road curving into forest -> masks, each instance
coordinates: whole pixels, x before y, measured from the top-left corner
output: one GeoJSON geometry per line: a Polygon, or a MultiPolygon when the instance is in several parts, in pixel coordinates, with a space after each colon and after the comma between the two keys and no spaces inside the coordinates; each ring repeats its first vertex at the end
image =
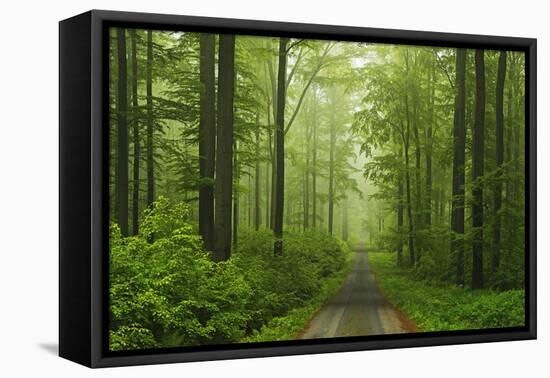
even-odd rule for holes
{"type": "Polygon", "coordinates": [[[403,333],[415,331],[414,324],[388,302],[379,288],[374,274],[370,267],[368,259],[368,252],[362,247],[356,250],[353,266],[343,285],[335,296],[319,310],[298,337],[302,339],[372,335],[403,333]]]}

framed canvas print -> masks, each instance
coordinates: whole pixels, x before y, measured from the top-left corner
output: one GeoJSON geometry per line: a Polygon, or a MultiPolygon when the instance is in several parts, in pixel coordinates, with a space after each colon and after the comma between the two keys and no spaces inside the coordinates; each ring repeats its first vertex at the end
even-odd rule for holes
{"type": "Polygon", "coordinates": [[[144,364],[526,339],[536,338],[536,96],[536,40],[532,39],[207,18],[94,10],[60,22],[60,356],[91,367],[144,364]]]}

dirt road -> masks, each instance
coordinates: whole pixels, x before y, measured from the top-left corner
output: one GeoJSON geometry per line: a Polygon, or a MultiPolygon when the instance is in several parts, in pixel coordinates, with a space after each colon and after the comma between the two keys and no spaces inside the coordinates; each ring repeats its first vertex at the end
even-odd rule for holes
{"type": "Polygon", "coordinates": [[[344,284],[337,294],[326,304],[321,309],[314,317],[299,337],[303,339],[335,337],[400,333],[412,331],[411,326],[407,325],[403,315],[398,313],[384,297],[379,288],[369,264],[367,252],[363,247],[356,251],[353,267],[344,284]]]}

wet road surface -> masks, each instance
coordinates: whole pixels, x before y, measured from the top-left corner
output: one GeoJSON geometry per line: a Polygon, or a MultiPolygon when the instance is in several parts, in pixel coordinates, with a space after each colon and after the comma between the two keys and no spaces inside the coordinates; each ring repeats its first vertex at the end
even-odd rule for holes
{"type": "Polygon", "coordinates": [[[401,320],[397,312],[384,297],[379,288],[369,263],[367,251],[363,248],[358,248],[356,252],[353,266],[344,284],[335,296],[319,310],[300,336],[303,339],[354,336],[388,334],[409,332],[401,320]]]}

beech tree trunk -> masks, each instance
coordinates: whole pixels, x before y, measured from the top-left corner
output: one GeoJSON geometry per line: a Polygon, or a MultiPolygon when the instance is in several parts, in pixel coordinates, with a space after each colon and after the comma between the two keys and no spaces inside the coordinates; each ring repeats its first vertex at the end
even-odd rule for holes
{"type": "Polygon", "coordinates": [[[305,232],[309,227],[309,190],[310,162],[310,126],[307,122],[304,129],[305,137],[306,148],[305,155],[304,182],[303,217],[303,228],[305,232]]]}
{"type": "Polygon", "coordinates": [[[475,77],[476,83],[475,106],[475,116],[472,143],[473,158],[472,165],[473,176],[472,203],[472,221],[473,231],[472,250],[473,254],[472,267],[472,289],[480,289],[483,285],[483,187],[484,163],[485,121],[485,79],[484,56],[484,50],[477,49],[475,53],[475,77]]]}
{"type": "Polygon", "coordinates": [[[255,150],[256,154],[255,171],[255,182],[254,213],[254,226],[256,231],[258,231],[260,227],[261,221],[261,207],[260,200],[261,192],[260,183],[261,179],[260,174],[260,158],[259,160],[260,152],[260,135],[259,112],[256,115],[256,131],[255,135],[256,141],[255,150]]]}
{"type": "MultiPolygon", "coordinates": [[[[332,109],[330,117],[330,124],[329,163],[329,177],[328,200],[328,233],[331,234],[333,233],[334,207],[334,164],[335,166],[334,158],[334,154],[336,135],[336,129],[334,117],[334,109],[332,109]]],[[[335,101],[334,92],[332,97],[333,97],[332,101],[335,101]]]]}
{"type": "Polygon", "coordinates": [[[316,103],[317,99],[315,94],[313,108],[312,136],[312,227],[315,228],[317,223],[317,174],[317,126],[316,124],[317,120],[316,107],[316,103]]]}
{"type": "Polygon", "coordinates": [[[207,251],[212,251],[214,244],[214,187],[216,132],[215,93],[215,36],[212,34],[201,33],[200,38],[200,81],[201,85],[200,96],[199,150],[199,167],[201,182],[199,189],[199,234],[203,237],[204,246],[207,251]]]}
{"type": "Polygon", "coordinates": [[[275,180],[275,190],[274,223],[273,227],[274,235],[276,239],[274,245],[274,253],[278,255],[282,254],[283,248],[283,224],[285,168],[284,163],[284,142],[285,124],[284,117],[286,98],[286,71],[288,38],[280,38],[279,47],[279,57],[277,87],[277,101],[275,149],[276,162],[275,167],[276,171],[275,180]]]}
{"type": "Polygon", "coordinates": [[[496,272],[500,264],[501,232],[501,217],[500,213],[502,205],[502,196],[503,186],[501,181],[504,158],[504,86],[506,74],[506,65],[507,55],[506,51],[501,51],[499,58],[497,78],[496,89],[496,149],[496,180],[494,196],[494,213],[495,219],[493,227],[493,250],[491,262],[491,272],[496,272]]]}
{"type": "Polygon", "coordinates": [[[429,76],[430,80],[429,84],[430,88],[430,99],[429,104],[430,108],[429,110],[430,118],[426,132],[426,145],[425,149],[426,163],[426,191],[425,196],[426,200],[425,203],[426,207],[425,224],[427,228],[431,227],[432,221],[432,186],[433,182],[432,169],[432,160],[433,138],[433,128],[435,124],[435,79],[436,81],[435,72],[435,67],[432,62],[430,69],[430,74],[429,76]]]}
{"type": "Polygon", "coordinates": [[[270,163],[266,161],[265,172],[265,189],[266,193],[265,198],[265,225],[268,229],[270,225],[270,214],[271,216],[270,209],[270,163]]]}
{"type": "Polygon", "coordinates": [[[233,166],[234,172],[233,174],[235,183],[234,188],[235,189],[232,194],[233,205],[232,216],[233,216],[232,223],[232,236],[233,250],[237,251],[238,239],[238,230],[240,219],[240,197],[239,199],[240,193],[238,189],[238,185],[240,181],[240,167],[238,157],[238,143],[234,140],[233,151],[233,166]]]}
{"type": "Polygon", "coordinates": [[[152,87],[152,75],[153,53],[152,30],[147,30],[147,58],[146,81],[147,112],[147,149],[146,153],[147,165],[147,207],[151,207],[155,197],[154,162],[154,150],[153,141],[154,127],[153,110],[152,87]]]}
{"type": "Polygon", "coordinates": [[[412,208],[411,189],[410,175],[409,168],[409,143],[407,142],[404,147],[405,153],[406,184],[407,207],[408,221],[409,227],[408,238],[409,260],[409,266],[414,266],[416,259],[414,245],[414,224],[412,208]]]}
{"type": "MultiPolygon", "coordinates": [[[[402,174],[400,171],[398,174],[398,191],[397,195],[398,199],[397,212],[397,225],[398,237],[397,252],[397,263],[400,267],[403,263],[403,242],[402,237],[404,216],[403,205],[403,181],[402,174]]],[[[399,161],[402,161],[403,152],[401,148],[399,151],[399,161]]]]}
{"type": "Polygon", "coordinates": [[[138,99],[138,85],[137,40],[135,28],[130,30],[132,55],[131,57],[132,75],[132,115],[133,137],[133,180],[132,215],[133,235],[137,235],[139,232],[139,205],[140,183],[140,141],[139,122],[138,99]]]}
{"type": "MultiPolygon", "coordinates": [[[[419,97],[417,82],[411,82],[412,86],[411,90],[412,96],[412,118],[407,109],[407,117],[411,118],[410,123],[412,126],[413,135],[415,147],[415,163],[414,178],[415,189],[414,214],[414,225],[413,229],[415,233],[422,228],[423,206],[423,198],[421,178],[421,148],[419,132],[419,121],[418,117],[419,97]]],[[[415,245],[414,252],[414,265],[419,261],[421,253],[419,245],[415,245]]],[[[407,78],[411,81],[409,77],[410,70],[409,65],[409,59],[408,48],[406,51],[406,62],[407,78]]],[[[416,70],[417,64],[417,56],[414,52],[413,60],[413,64],[416,70]]]]}
{"type": "Polygon", "coordinates": [[[406,191],[408,226],[408,239],[409,261],[409,266],[413,267],[416,261],[414,239],[415,224],[413,216],[412,203],[410,169],[410,158],[409,154],[410,144],[410,120],[408,95],[405,93],[405,111],[406,125],[405,130],[402,135],[405,158],[405,169],[406,191]]]}
{"type": "Polygon", "coordinates": [[[465,201],[464,197],[465,171],[465,144],[466,138],[465,115],[465,77],[466,51],[460,47],[456,53],[456,81],[455,86],[456,90],[454,116],[453,139],[453,162],[452,187],[451,230],[453,234],[451,244],[451,253],[455,260],[456,272],[456,284],[459,286],[464,286],[464,209],[465,201]]]}
{"type": "Polygon", "coordinates": [[[118,123],[117,134],[117,148],[118,154],[117,159],[116,182],[116,193],[117,219],[122,235],[128,236],[128,165],[129,155],[127,111],[128,113],[127,92],[127,86],[128,82],[127,73],[127,58],[125,29],[121,28],[117,28],[118,73],[117,110],[117,119],[118,123]]]}
{"type": "Polygon", "coordinates": [[[216,154],[215,201],[215,237],[213,258],[217,261],[221,261],[229,259],[231,252],[231,224],[233,184],[233,112],[235,71],[234,67],[235,55],[235,35],[221,34],[219,38],[218,89],[218,106],[216,154]]]}

